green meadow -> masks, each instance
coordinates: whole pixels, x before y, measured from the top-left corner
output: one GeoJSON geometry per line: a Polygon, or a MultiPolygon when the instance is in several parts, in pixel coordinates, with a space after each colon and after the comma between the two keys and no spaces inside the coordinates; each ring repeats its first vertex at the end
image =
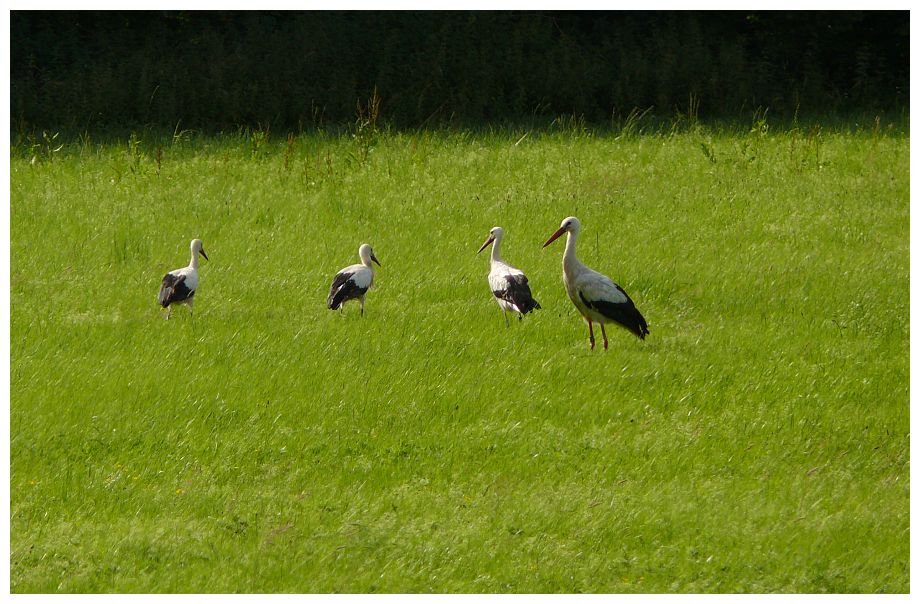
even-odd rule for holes
{"type": "Polygon", "coordinates": [[[285,137],[247,130],[223,135],[142,133],[105,141],[48,138],[11,146],[10,590],[19,592],[909,592],[909,126],[772,128],[763,119],[750,127],[695,126],[659,132],[594,132],[572,120],[544,130],[318,131],[285,137]],[[570,214],[582,220],[578,257],[625,288],[650,324],[646,341],[611,326],[609,350],[589,350],[587,328],[565,295],[561,279],[562,241],[540,247],[570,214]],[[494,225],[504,227],[503,257],[526,272],[541,309],[507,327],[487,285],[488,253],[475,253],[494,225]],[[324,307],[329,284],[367,241],[381,263],[362,318],[355,303],[336,313],[324,307]],[[201,238],[207,253],[193,315],[179,306],[167,322],[155,299],[164,272],[188,264],[190,239],[201,238]]]}

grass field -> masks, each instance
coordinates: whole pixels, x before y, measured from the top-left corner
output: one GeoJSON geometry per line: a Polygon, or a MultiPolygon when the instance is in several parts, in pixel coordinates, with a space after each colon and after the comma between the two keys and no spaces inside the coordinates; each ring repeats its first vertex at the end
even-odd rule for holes
{"type": "Polygon", "coordinates": [[[11,149],[11,591],[16,592],[699,592],[904,592],[909,590],[909,136],[903,128],[771,130],[763,123],[749,131],[699,127],[669,135],[593,135],[575,126],[563,131],[421,132],[264,138],[258,133],[164,138],[159,158],[150,134],[117,145],[75,140],[36,146],[36,157],[11,149]],[[645,341],[611,328],[611,349],[589,351],[587,332],[560,283],[563,243],[540,247],[568,214],[581,218],[580,258],[624,286],[647,319],[652,335],[645,341]],[[505,227],[504,258],[526,271],[542,309],[507,328],[487,286],[488,258],[475,252],[495,224],[505,227]],[[359,243],[370,242],[382,264],[362,319],[356,305],[334,313],[323,306],[333,274],[356,259],[359,243]],[[181,307],[165,322],[155,299],[164,272],[186,264],[191,238],[201,237],[207,254],[193,318],[181,307]]]}

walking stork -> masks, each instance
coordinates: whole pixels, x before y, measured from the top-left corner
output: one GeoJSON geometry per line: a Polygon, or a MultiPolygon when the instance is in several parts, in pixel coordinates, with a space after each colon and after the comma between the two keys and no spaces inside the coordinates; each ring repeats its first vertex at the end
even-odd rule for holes
{"type": "Polygon", "coordinates": [[[372,267],[372,261],[380,265],[370,245],[362,244],[358,251],[362,263],[349,266],[339,271],[334,277],[327,300],[327,305],[330,310],[338,310],[345,302],[356,299],[360,301],[361,313],[363,317],[365,297],[368,290],[372,285],[374,277],[374,271],[372,267]]]}
{"type": "Polygon", "coordinates": [[[481,252],[492,243],[490,269],[488,280],[492,293],[503,312],[506,324],[508,326],[507,311],[519,312],[519,320],[527,313],[535,309],[541,309],[540,305],[533,297],[528,284],[528,280],[522,271],[507,264],[500,256],[500,245],[505,231],[500,227],[496,226],[490,230],[490,234],[477,253],[481,252]]]}
{"type": "Polygon", "coordinates": [[[189,265],[169,272],[164,276],[158,296],[158,300],[162,307],[167,309],[166,319],[171,318],[171,304],[184,304],[189,308],[190,314],[192,311],[194,298],[199,282],[198,270],[199,266],[198,253],[208,260],[201,239],[193,239],[190,244],[191,258],[189,265]]]}
{"type": "Polygon", "coordinates": [[[563,259],[563,281],[569,298],[587,322],[589,327],[590,347],[593,351],[595,340],[593,330],[593,321],[600,324],[604,340],[604,349],[609,348],[604,323],[615,323],[627,329],[643,340],[649,332],[646,321],[624,290],[606,276],[587,267],[577,259],[575,251],[576,240],[580,231],[580,221],[574,217],[568,217],[562,221],[560,228],[554,232],[544,244],[544,249],[564,233],[568,233],[563,259]]]}

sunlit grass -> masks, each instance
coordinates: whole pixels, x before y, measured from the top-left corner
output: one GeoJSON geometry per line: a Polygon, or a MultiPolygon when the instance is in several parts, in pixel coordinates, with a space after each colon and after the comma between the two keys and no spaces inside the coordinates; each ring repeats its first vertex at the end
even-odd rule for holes
{"type": "Polygon", "coordinates": [[[659,592],[663,591],[904,592],[909,589],[908,223],[909,138],[871,133],[724,133],[699,129],[672,136],[435,132],[381,134],[364,158],[351,138],[318,135],[254,144],[246,137],[198,138],[164,145],[158,174],[152,145],[139,159],[126,144],[67,146],[57,156],[32,163],[13,152],[11,172],[11,591],[659,592]],[[539,247],[568,214],[582,219],[581,259],[623,285],[647,319],[652,334],[644,341],[612,329],[610,351],[588,351],[587,330],[561,288],[561,246],[539,247]],[[526,272],[542,309],[507,328],[486,284],[488,259],[475,251],[495,224],[507,231],[502,255],[526,272]],[[362,319],[356,306],[337,314],[323,306],[335,270],[355,262],[361,242],[371,243],[382,264],[362,319]],[[155,300],[161,275],[188,262],[188,241],[197,236],[208,252],[193,318],[181,307],[165,322],[155,300]]]}

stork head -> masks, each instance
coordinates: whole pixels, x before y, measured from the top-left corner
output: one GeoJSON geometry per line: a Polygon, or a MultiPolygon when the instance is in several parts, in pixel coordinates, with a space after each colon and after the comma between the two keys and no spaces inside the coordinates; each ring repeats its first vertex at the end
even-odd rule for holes
{"type": "Polygon", "coordinates": [[[375,256],[372,249],[370,245],[365,243],[359,247],[359,256],[363,264],[370,267],[372,261],[379,266],[381,266],[379,262],[375,256]]]}
{"type": "Polygon", "coordinates": [[[490,234],[480,248],[477,253],[478,254],[491,244],[496,241],[500,241],[502,239],[504,232],[502,228],[497,226],[490,229],[490,234]]]}
{"type": "Polygon", "coordinates": [[[210,260],[209,259],[203,248],[203,244],[201,240],[196,238],[191,241],[191,251],[193,256],[199,252],[206,260],[210,260]]]}
{"type": "Polygon", "coordinates": [[[562,234],[567,232],[577,236],[580,230],[580,222],[575,216],[571,216],[564,219],[559,227],[549,238],[543,245],[544,248],[561,236],[562,234]]]}

